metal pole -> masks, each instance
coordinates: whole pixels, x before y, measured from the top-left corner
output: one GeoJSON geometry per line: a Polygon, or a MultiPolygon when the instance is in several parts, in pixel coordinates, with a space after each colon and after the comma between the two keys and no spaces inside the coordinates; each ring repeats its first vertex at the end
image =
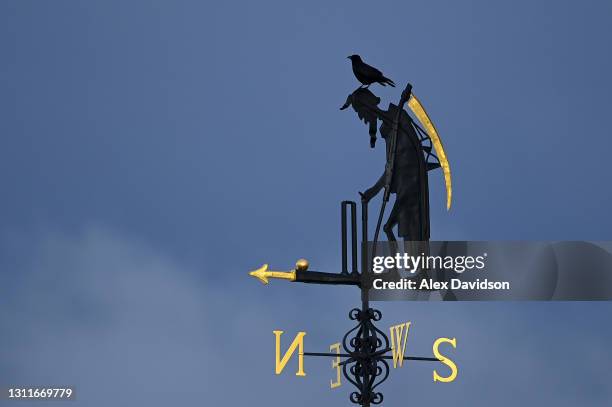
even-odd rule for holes
{"type": "Polygon", "coordinates": [[[362,211],[361,215],[362,221],[362,231],[361,254],[362,271],[361,272],[362,277],[361,279],[362,283],[361,287],[362,307],[363,310],[367,310],[369,307],[368,295],[368,291],[366,287],[367,283],[366,278],[368,274],[369,269],[368,260],[368,203],[362,200],[361,202],[362,206],[362,211]]]}
{"type": "Polygon", "coordinates": [[[351,202],[351,232],[352,254],[352,273],[357,274],[358,272],[358,265],[357,267],[358,260],[357,237],[357,223],[356,218],[357,208],[355,202],[351,202]]]}
{"type": "Polygon", "coordinates": [[[341,272],[344,274],[348,274],[347,257],[347,240],[346,233],[347,235],[346,212],[346,207],[349,201],[343,201],[341,204],[341,233],[342,255],[342,268],[341,272]]]}

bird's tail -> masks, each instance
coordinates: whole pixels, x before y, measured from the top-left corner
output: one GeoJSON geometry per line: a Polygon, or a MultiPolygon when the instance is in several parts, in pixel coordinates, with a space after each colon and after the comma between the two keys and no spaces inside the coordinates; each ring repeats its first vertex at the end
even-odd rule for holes
{"type": "Polygon", "coordinates": [[[393,87],[395,87],[395,83],[390,79],[383,76],[380,82],[379,80],[379,83],[384,86],[386,86],[388,84],[393,87]]]}

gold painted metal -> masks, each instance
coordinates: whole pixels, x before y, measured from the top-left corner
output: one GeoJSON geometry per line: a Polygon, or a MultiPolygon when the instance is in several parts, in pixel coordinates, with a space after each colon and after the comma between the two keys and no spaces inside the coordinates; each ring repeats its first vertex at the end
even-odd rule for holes
{"type": "Polygon", "coordinates": [[[308,269],[309,265],[309,264],[308,260],[302,258],[296,261],[296,270],[301,271],[305,271],[308,269]]]}
{"type": "Polygon", "coordinates": [[[278,271],[268,271],[268,264],[264,264],[258,269],[251,272],[248,274],[260,280],[264,285],[269,283],[268,278],[278,279],[282,279],[292,281],[296,281],[296,271],[294,270],[288,272],[278,271]]]}
{"type": "Polygon", "coordinates": [[[333,351],[339,356],[335,356],[335,360],[332,360],[332,369],[336,369],[336,381],[330,380],[330,385],[331,389],[333,389],[342,386],[341,379],[341,370],[342,368],[340,354],[340,348],[341,344],[342,343],[338,342],[330,345],[330,352],[333,351]]]}
{"type": "Polygon", "coordinates": [[[275,365],[275,374],[280,375],[294,352],[298,349],[298,370],[295,376],[306,376],[304,369],[304,337],[307,332],[298,332],[285,354],[281,357],[280,342],[281,336],[285,331],[279,330],[273,331],[275,338],[276,358],[275,365]]]}
{"type": "Polygon", "coordinates": [[[445,343],[450,343],[454,349],[457,345],[456,338],[445,338],[441,337],[436,340],[433,345],[433,352],[435,357],[437,358],[451,370],[450,375],[446,377],[440,376],[434,368],[433,373],[433,382],[439,381],[445,383],[451,382],[455,380],[458,374],[458,369],[454,361],[440,353],[439,348],[440,344],[445,343]]]}
{"type": "Polygon", "coordinates": [[[406,348],[408,333],[411,323],[412,322],[407,322],[402,324],[396,325],[390,327],[390,333],[392,346],[393,366],[395,369],[399,365],[401,368],[403,364],[403,360],[406,348]]]}
{"type": "Polygon", "coordinates": [[[447,210],[450,210],[452,199],[452,188],[450,166],[440,138],[434,125],[420,102],[416,96],[412,94],[410,99],[408,105],[418,119],[425,127],[434,147],[444,174],[447,196],[447,210]]]}

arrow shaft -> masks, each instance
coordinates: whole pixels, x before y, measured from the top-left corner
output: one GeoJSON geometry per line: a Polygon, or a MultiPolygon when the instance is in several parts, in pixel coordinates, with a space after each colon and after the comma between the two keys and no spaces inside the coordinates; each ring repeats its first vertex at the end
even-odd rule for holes
{"type": "Polygon", "coordinates": [[[281,279],[292,281],[296,281],[296,272],[294,271],[287,272],[277,271],[266,271],[265,274],[266,278],[281,279]]]}
{"type": "Polygon", "coordinates": [[[329,273],[313,271],[303,271],[297,270],[296,275],[295,282],[318,284],[354,285],[359,285],[361,281],[361,275],[356,273],[349,274],[339,273],[329,273]]]}

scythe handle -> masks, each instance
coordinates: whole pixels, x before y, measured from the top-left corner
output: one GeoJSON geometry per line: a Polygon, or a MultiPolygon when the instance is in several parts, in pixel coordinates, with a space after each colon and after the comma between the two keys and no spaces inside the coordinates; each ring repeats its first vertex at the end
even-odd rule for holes
{"type": "Polygon", "coordinates": [[[384,202],[388,201],[390,193],[390,188],[393,177],[394,159],[395,161],[397,140],[399,129],[399,124],[402,111],[411,94],[412,86],[409,82],[401,95],[401,96],[397,112],[393,124],[392,135],[387,152],[387,161],[385,170],[386,178],[385,176],[384,198],[384,202]]]}

